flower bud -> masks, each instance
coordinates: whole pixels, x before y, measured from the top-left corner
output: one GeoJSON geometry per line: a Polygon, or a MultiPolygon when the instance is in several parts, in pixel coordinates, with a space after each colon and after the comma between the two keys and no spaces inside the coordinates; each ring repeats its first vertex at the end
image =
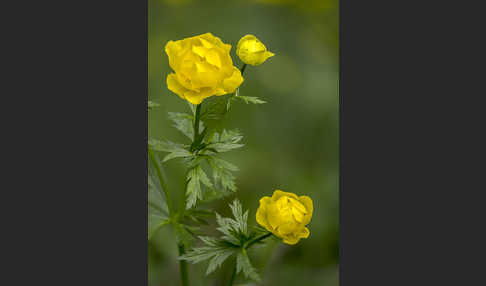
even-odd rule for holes
{"type": "Polygon", "coordinates": [[[274,53],[267,51],[265,45],[253,35],[249,34],[241,38],[238,43],[236,52],[239,58],[246,64],[257,66],[264,62],[270,57],[274,56],[274,53]]]}

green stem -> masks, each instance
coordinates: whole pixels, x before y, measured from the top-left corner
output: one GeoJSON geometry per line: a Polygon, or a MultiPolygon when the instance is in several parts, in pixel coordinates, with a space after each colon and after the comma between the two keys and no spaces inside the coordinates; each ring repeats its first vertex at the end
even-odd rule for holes
{"type": "Polygon", "coordinates": [[[247,63],[243,64],[242,69],[241,67],[240,71],[243,76],[243,74],[246,68],[247,64],[245,64],[247,63]]]}
{"type": "Polygon", "coordinates": [[[252,240],[247,242],[246,244],[245,242],[244,248],[247,249],[254,244],[272,235],[272,233],[270,232],[267,233],[262,235],[252,240]]]}
{"type": "Polygon", "coordinates": [[[235,265],[234,265],[232,273],[229,284],[228,285],[228,286],[232,286],[234,282],[234,280],[236,276],[236,262],[235,265]]]}
{"type": "MultiPolygon", "coordinates": [[[[149,159],[154,166],[156,173],[161,185],[166,198],[168,208],[171,219],[175,219],[176,214],[175,214],[167,187],[163,178],[159,164],[152,149],[151,149],[149,145],[148,149],[149,159]]],[[[186,261],[180,260],[180,269],[182,285],[185,286],[189,286],[188,280],[187,269],[187,265],[186,261]]],[[[178,247],[179,252],[179,256],[181,256],[185,253],[183,245],[179,244],[178,247]]]]}
{"type": "MultiPolygon", "coordinates": [[[[181,281],[183,286],[189,286],[188,276],[187,271],[187,262],[183,260],[180,260],[180,269],[181,281]]],[[[179,256],[181,256],[184,254],[185,254],[184,246],[181,244],[179,244],[178,247],[179,252],[179,256]]]]}
{"type": "Polygon", "coordinates": [[[199,135],[199,126],[201,107],[202,103],[196,106],[196,111],[194,125],[194,137],[193,141],[194,143],[197,139],[199,135]]]}
{"type": "Polygon", "coordinates": [[[156,171],[157,176],[161,185],[163,191],[166,198],[168,208],[169,212],[169,216],[172,218],[173,215],[173,211],[172,204],[168,190],[164,180],[160,169],[158,160],[157,160],[153,151],[149,145],[148,150],[149,160],[151,161],[156,171]]]}

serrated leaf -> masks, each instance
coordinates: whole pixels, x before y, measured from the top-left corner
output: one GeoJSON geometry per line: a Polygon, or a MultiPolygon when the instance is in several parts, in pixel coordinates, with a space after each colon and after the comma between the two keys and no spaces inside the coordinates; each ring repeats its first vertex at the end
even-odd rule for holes
{"type": "Polygon", "coordinates": [[[248,216],[248,211],[244,212],[243,214],[242,206],[239,200],[235,199],[231,205],[230,203],[230,207],[232,211],[233,216],[235,217],[236,223],[237,231],[247,236],[248,236],[247,222],[248,216]]]}
{"type": "Polygon", "coordinates": [[[258,98],[259,97],[243,96],[236,96],[233,98],[238,99],[239,99],[243,101],[247,104],[251,103],[254,104],[263,104],[267,102],[265,101],[264,101],[258,98]]]}
{"type": "Polygon", "coordinates": [[[181,157],[184,158],[193,157],[193,154],[186,149],[185,145],[181,144],[174,143],[169,141],[163,141],[152,138],[148,139],[148,143],[154,151],[167,152],[169,153],[164,158],[162,162],[165,162],[172,159],[181,157]]]}
{"type": "Polygon", "coordinates": [[[169,213],[164,192],[161,185],[154,166],[152,160],[148,160],[148,238],[150,239],[157,229],[165,225],[169,222],[169,213]]]}
{"type": "Polygon", "coordinates": [[[214,188],[208,188],[203,194],[203,201],[207,203],[208,202],[210,202],[224,198],[233,194],[233,193],[234,192],[223,189],[217,189],[213,187],[214,188]]]}
{"type": "Polygon", "coordinates": [[[187,198],[186,205],[186,209],[190,209],[192,207],[196,205],[197,200],[201,200],[203,199],[201,187],[200,182],[201,182],[208,187],[212,187],[213,186],[206,174],[203,170],[200,165],[198,165],[188,171],[187,178],[188,182],[186,192],[187,198]]]}
{"type": "Polygon", "coordinates": [[[194,135],[193,124],[193,116],[185,113],[169,112],[168,115],[169,119],[175,124],[173,126],[180,131],[187,137],[191,140],[192,140],[194,135]]]}
{"type": "Polygon", "coordinates": [[[178,244],[181,244],[188,248],[191,246],[194,239],[193,235],[187,230],[185,226],[179,223],[175,223],[173,224],[176,236],[176,240],[178,244]]]}
{"type": "Polygon", "coordinates": [[[234,219],[221,217],[218,213],[216,213],[216,217],[218,225],[220,226],[216,228],[216,229],[224,234],[221,238],[237,246],[241,246],[241,242],[236,231],[235,227],[237,223],[233,220],[234,219]]]}
{"type": "Polygon", "coordinates": [[[237,254],[236,265],[237,273],[243,272],[245,276],[246,277],[253,280],[257,282],[261,282],[261,279],[256,270],[251,264],[245,249],[243,249],[237,254]]]}
{"type": "Polygon", "coordinates": [[[148,110],[150,111],[158,107],[160,107],[160,104],[156,103],[157,102],[148,101],[148,110]]]}
{"type": "Polygon", "coordinates": [[[228,100],[228,96],[216,96],[218,97],[214,97],[209,100],[205,101],[205,104],[204,109],[201,114],[201,120],[220,120],[227,112],[227,108],[226,108],[228,100]]]}
{"type": "Polygon", "coordinates": [[[199,237],[206,246],[194,248],[185,254],[178,258],[193,263],[198,263],[210,259],[206,273],[208,275],[221,266],[224,261],[235,252],[236,249],[226,246],[222,241],[215,238],[204,236],[199,237]]]}
{"type": "Polygon", "coordinates": [[[212,170],[213,178],[215,183],[221,185],[221,189],[226,192],[227,190],[236,191],[235,176],[230,171],[238,171],[238,167],[224,160],[211,156],[207,156],[207,161],[212,170]]]}
{"type": "Polygon", "coordinates": [[[217,153],[224,152],[243,147],[245,144],[237,144],[243,137],[238,130],[223,130],[222,134],[215,133],[212,135],[205,149],[214,149],[217,153]]]}
{"type": "Polygon", "coordinates": [[[225,250],[218,251],[216,255],[211,259],[208,265],[207,272],[206,270],[206,275],[210,274],[211,273],[215,270],[220,267],[225,260],[234,253],[234,250],[230,249],[223,249],[225,250]]]}

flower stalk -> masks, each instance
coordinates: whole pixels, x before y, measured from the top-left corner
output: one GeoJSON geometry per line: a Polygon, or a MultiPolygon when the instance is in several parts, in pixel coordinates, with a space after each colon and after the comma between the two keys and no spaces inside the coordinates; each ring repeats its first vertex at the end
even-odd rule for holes
{"type": "MultiPolygon", "coordinates": [[[[183,260],[179,260],[180,270],[181,277],[181,281],[183,286],[189,286],[188,276],[187,271],[187,262],[183,260]]],[[[185,250],[183,245],[181,244],[178,245],[179,256],[181,256],[185,254],[185,250]]]]}

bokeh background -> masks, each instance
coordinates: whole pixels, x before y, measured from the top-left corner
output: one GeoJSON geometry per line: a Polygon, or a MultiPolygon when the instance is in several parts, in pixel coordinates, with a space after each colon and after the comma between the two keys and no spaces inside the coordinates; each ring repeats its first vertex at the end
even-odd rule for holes
{"type": "MultiPolygon", "coordinates": [[[[228,205],[236,196],[250,212],[249,223],[256,224],[255,217],[259,199],[265,195],[269,196],[277,189],[310,196],[314,202],[314,215],[309,227],[312,235],[293,246],[272,242],[250,253],[250,257],[264,279],[260,285],[302,285],[309,286],[338,285],[338,239],[339,235],[338,212],[338,74],[339,70],[338,39],[338,0],[148,0],[148,27],[149,99],[162,105],[149,113],[149,137],[185,143],[185,137],[172,127],[167,117],[168,111],[189,112],[188,104],[168,90],[165,81],[170,69],[164,47],[168,40],[176,40],[208,32],[212,33],[233,46],[231,54],[235,65],[241,67],[242,63],[235,54],[236,43],[245,34],[254,34],[276,55],[258,67],[247,66],[244,76],[245,80],[240,89],[241,95],[257,96],[268,102],[260,106],[235,102],[221,124],[228,129],[238,128],[243,134],[245,147],[226,153],[222,157],[238,166],[241,170],[236,173],[238,192],[234,195],[211,205],[220,214],[230,216],[228,205]]],[[[176,243],[170,226],[158,231],[149,243],[148,252],[149,286],[180,285],[176,243]]],[[[189,265],[191,285],[227,285],[232,268],[231,262],[204,279],[207,264],[189,265]]],[[[182,192],[185,170],[179,160],[173,160],[164,165],[170,192],[182,192]]],[[[239,276],[234,285],[256,285],[247,282],[239,276]]]]}

